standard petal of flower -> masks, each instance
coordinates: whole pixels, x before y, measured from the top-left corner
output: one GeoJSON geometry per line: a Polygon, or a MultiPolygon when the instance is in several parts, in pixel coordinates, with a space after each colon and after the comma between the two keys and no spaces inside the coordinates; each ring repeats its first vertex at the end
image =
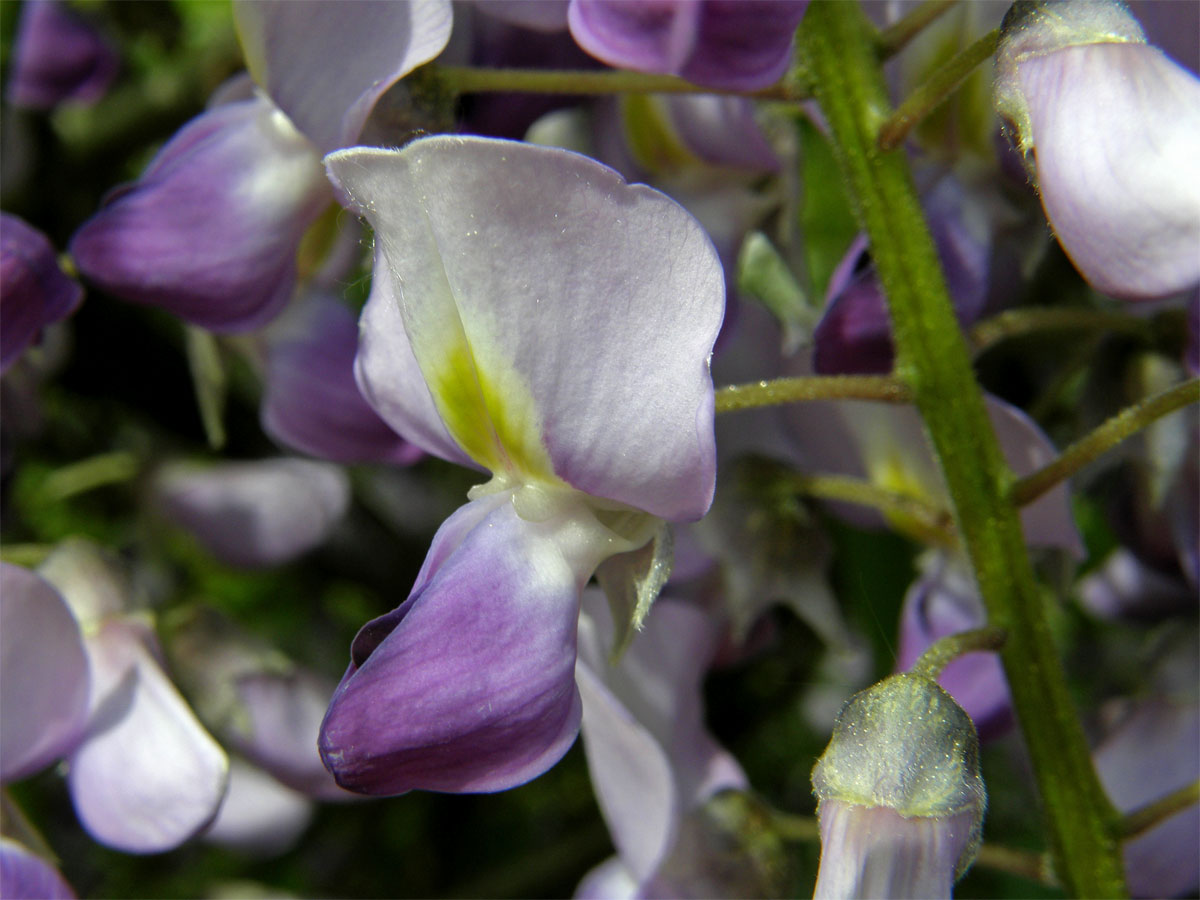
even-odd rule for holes
{"type": "Polygon", "coordinates": [[[588,872],[577,887],[574,896],[576,900],[633,900],[639,896],[639,884],[620,857],[615,856],[606,860],[588,872]]]}
{"type": "Polygon", "coordinates": [[[1131,43],[1107,43],[1071,47],[1020,61],[1017,74],[1030,111],[1039,188],[1047,217],[1067,254],[1087,280],[1103,292],[1129,299],[1152,298],[1185,289],[1200,281],[1200,80],[1151,46],[1131,43]]]}
{"type": "Polygon", "coordinates": [[[612,66],[663,74],[676,74],[701,85],[732,90],[753,90],[770,86],[784,74],[789,60],[793,35],[807,5],[807,0],[738,0],[729,3],[718,0],[658,0],[654,2],[629,2],[625,0],[572,0],[567,18],[572,35],[586,51],[612,66]]]}
{"type": "Polygon", "coordinates": [[[0,561],[0,780],[6,783],[34,773],[69,752],[79,737],[86,722],[89,685],[88,665],[78,624],[56,589],[34,572],[0,561]]]}
{"type": "Polygon", "coordinates": [[[421,450],[400,437],[369,405],[358,388],[354,376],[354,360],[358,345],[358,329],[350,309],[328,296],[315,294],[309,296],[299,311],[304,319],[297,328],[268,338],[267,373],[261,416],[264,431],[286,447],[336,462],[351,463],[375,461],[409,464],[421,456],[421,450]]]}
{"type": "Polygon", "coordinates": [[[74,900],[76,895],[53,865],[10,838],[0,836],[0,896],[8,900],[74,900]]]}
{"type": "Polygon", "coordinates": [[[216,331],[237,331],[257,327],[276,315],[292,294],[297,247],[306,229],[333,197],[322,172],[317,151],[268,100],[260,97],[218,107],[190,121],[160,152],[137,183],[118,190],[72,238],[70,250],[82,274],[105,290],[128,301],[161,306],[194,324],[216,331]]]}
{"type": "MultiPolygon", "coordinates": [[[[470,456],[493,471],[561,479],[587,493],[629,504],[667,519],[696,518],[709,506],[713,485],[712,388],[707,362],[722,317],[724,294],[721,269],[712,245],[695,220],[662,194],[644,186],[626,184],[610,169],[567,151],[489,139],[434,137],[413,142],[400,151],[346,150],[328,157],[329,170],[373,226],[387,266],[376,275],[394,279],[403,330],[364,340],[359,367],[368,398],[392,422],[381,398],[397,389],[376,379],[372,356],[408,340],[448,431],[470,456]]],[[[389,403],[402,406],[406,398],[393,393],[389,403]]]]}
{"type": "Polygon", "coordinates": [[[291,459],[274,459],[243,463],[226,463],[206,468],[184,463],[164,467],[158,474],[155,484],[158,501],[167,516],[193,534],[209,551],[228,564],[246,567],[269,566],[286,562],[322,543],[347,510],[350,488],[344,470],[330,464],[291,459]]]}
{"type": "Polygon", "coordinates": [[[120,62],[117,52],[90,24],[76,16],[56,0],[30,0],[23,5],[13,52],[13,59],[6,96],[14,106],[48,110],[63,101],[94,102],[103,95],[116,77],[120,62]]]}
{"type": "Polygon", "coordinates": [[[146,643],[152,637],[146,627],[130,620],[109,620],[86,642],[93,676],[88,733],[69,759],[69,784],[78,817],[87,830],[101,843],[129,853],[158,852],[173,848],[203,829],[216,813],[227,786],[228,757],[202,726],[163,672],[146,643]]]}
{"type": "Polygon", "coordinates": [[[449,519],[437,536],[412,594],[398,609],[365,626],[352,646],[352,663],[334,697],[321,731],[321,755],[342,786],[365,793],[394,794],[414,789],[466,792],[498,791],[524,783],[552,766],[575,740],[582,709],[574,678],[579,590],[598,562],[597,524],[582,505],[537,523],[518,518],[508,492],[474,500],[449,519]]]}
{"type": "Polygon", "coordinates": [[[59,268],[55,251],[45,236],[16,216],[0,213],[0,283],[4,284],[3,301],[0,305],[0,372],[6,371],[22,352],[35,340],[44,327],[65,317],[75,309],[83,298],[83,288],[59,268]]]}
{"type": "Polygon", "coordinates": [[[376,101],[402,76],[439,55],[449,39],[453,14],[449,0],[414,0],[398,3],[383,3],[370,0],[312,0],[300,4],[284,0],[244,0],[234,5],[235,17],[249,68],[256,80],[304,134],[325,153],[354,143],[376,101]]]}

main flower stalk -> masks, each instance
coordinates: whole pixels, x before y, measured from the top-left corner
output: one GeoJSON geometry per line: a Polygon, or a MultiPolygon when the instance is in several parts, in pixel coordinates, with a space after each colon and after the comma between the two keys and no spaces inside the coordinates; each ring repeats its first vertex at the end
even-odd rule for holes
{"type": "Polygon", "coordinates": [[[992,623],[1010,633],[1002,658],[1044,806],[1048,833],[1058,873],[1069,890],[1081,896],[1127,897],[1116,831],[1117,818],[1096,777],[1034,580],[1015,506],[1005,498],[1012,474],[1004,462],[971,367],[970,354],[959,329],[905,157],[902,152],[882,153],[876,143],[880,126],[892,112],[868,24],[855,4],[814,2],[799,34],[801,58],[833,133],[836,150],[885,291],[894,329],[897,377],[909,388],[935,447],[953,504],[956,519],[992,623]]]}

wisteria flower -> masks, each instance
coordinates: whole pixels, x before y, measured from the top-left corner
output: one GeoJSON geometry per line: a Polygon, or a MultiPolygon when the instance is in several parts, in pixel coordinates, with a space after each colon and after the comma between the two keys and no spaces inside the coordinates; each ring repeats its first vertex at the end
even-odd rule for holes
{"type": "Polygon", "coordinates": [[[1200,79],[1147,42],[1141,28],[1123,4],[1071,0],[1061,3],[1019,5],[1008,15],[997,59],[996,105],[1011,122],[1020,151],[1032,155],[1038,188],[1047,217],[1062,246],[1083,276],[1100,291],[1129,300],[1160,297],[1193,287],[1200,279],[1200,79]]]}
{"type": "Polygon", "coordinates": [[[93,103],[108,90],[118,72],[120,60],[116,50],[94,27],[57,0],[28,0],[22,6],[6,94],[8,101],[17,106],[36,109],[51,109],[63,101],[93,103]]]}
{"type": "Polygon", "coordinates": [[[83,288],[60,268],[54,248],[45,236],[18,217],[3,212],[0,216],[0,281],[4,287],[4,295],[0,307],[0,372],[7,371],[25,349],[38,339],[43,328],[69,315],[83,299],[83,288]]]}
{"type": "Polygon", "coordinates": [[[321,731],[321,753],[342,786],[369,793],[397,793],[414,788],[494,792],[530,780],[558,760],[578,733],[581,706],[574,675],[579,592],[601,561],[651,542],[665,520],[698,519],[710,504],[714,486],[713,397],[708,358],[722,319],[724,286],[715,250],[697,222],[679,206],[650,187],[626,184],[614,171],[571,152],[482,138],[430,137],[396,151],[353,149],[330,155],[329,173],[375,230],[375,276],[363,319],[358,374],[364,395],[397,431],[430,453],[492,472],[439,530],[408,600],[361,630],[321,731]]]}
{"type": "Polygon", "coordinates": [[[70,249],[83,275],[111,293],[131,301],[165,307],[193,324],[219,331],[243,331],[269,322],[289,299],[296,279],[296,253],[304,233],[334,198],[320,163],[322,153],[354,143],[378,98],[406,73],[440,53],[450,35],[451,15],[448,0],[414,0],[406,3],[326,2],[243,2],[234,8],[249,69],[261,92],[216,107],[191,121],[165,145],[136,184],[117,189],[73,238],[70,249]]]}

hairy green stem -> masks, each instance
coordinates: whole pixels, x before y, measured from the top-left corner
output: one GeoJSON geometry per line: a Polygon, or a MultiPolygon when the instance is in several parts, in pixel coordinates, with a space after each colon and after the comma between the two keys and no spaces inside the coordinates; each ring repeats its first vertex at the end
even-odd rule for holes
{"type": "Polygon", "coordinates": [[[995,53],[999,37],[999,29],[994,29],[955,56],[937,70],[903,102],[879,128],[878,141],[880,149],[888,151],[900,145],[913,127],[946,100],[971,74],[976,68],[995,53]]]}
{"type": "Polygon", "coordinates": [[[1026,307],[1006,311],[977,323],[969,330],[968,339],[974,351],[980,353],[1005,340],[1040,332],[1064,330],[1091,330],[1119,332],[1141,337],[1149,336],[1151,329],[1146,321],[1127,314],[1086,308],[1048,308],[1026,307]]]}
{"type": "Polygon", "coordinates": [[[897,53],[934,21],[957,4],[960,0],[925,0],[912,11],[880,32],[875,40],[881,58],[886,58],[897,53]]]}
{"type": "Polygon", "coordinates": [[[716,94],[742,96],[763,100],[798,101],[809,99],[807,92],[785,79],[778,84],[758,91],[744,92],[719,90],[698,85],[676,76],[651,74],[622,70],[537,70],[510,68],[485,68],[450,66],[435,66],[433,73],[447,90],[457,94],[488,92],[511,92],[594,95],[665,93],[716,94]]]}
{"type": "Polygon", "coordinates": [[[1200,802],[1200,781],[1193,782],[1135,811],[1127,816],[1123,824],[1123,833],[1127,839],[1135,837],[1147,831],[1180,812],[1200,802]]]}
{"type": "Polygon", "coordinates": [[[891,376],[864,376],[840,375],[836,376],[807,376],[784,378],[723,387],[716,390],[715,405],[717,413],[735,412],[741,410],[806,401],[842,399],[868,400],[895,403],[909,402],[909,395],[904,385],[891,376]]]}
{"type": "Polygon", "coordinates": [[[886,515],[893,526],[921,542],[947,547],[955,547],[958,539],[948,512],[913,497],[885,489],[866,480],[836,475],[805,475],[797,474],[783,477],[781,484],[788,489],[811,497],[850,503],[873,508],[886,515]]]}
{"type": "Polygon", "coordinates": [[[1012,502],[1018,506],[1029,504],[1046,492],[1073,475],[1106,452],[1159,419],[1193,403],[1200,402],[1200,379],[1191,379],[1138,402],[1111,417],[1083,438],[1068,447],[1049,464],[1012,484],[1010,491],[1012,502]]]}
{"type": "Polygon", "coordinates": [[[1007,636],[1003,629],[993,626],[986,626],[981,628],[944,636],[936,641],[922,653],[908,672],[936,681],[945,667],[951,662],[967,653],[983,651],[997,652],[1002,648],[1007,636]]]}
{"type": "Polygon", "coordinates": [[[1117,836],[1120,820],[1104,793],[1095,772],[1035,582],[1016,509],[1007,494],[1013,476],[1001,455],[951,302],[905,156],[879,151],[878,130],[891,113],[871,31],[856,3],[813,2],[801,27],[798,47],[834,139],[835,150],[859,218],[866,231],[892,319],[896,349],[896,376],[910,388],[940,462],[962,538],[992,625],[1005,629],[1009,636],[1001,657],[1040,793],[1055,870],[1068,890],[1085,897],[1127,897],[1117,836]]]}

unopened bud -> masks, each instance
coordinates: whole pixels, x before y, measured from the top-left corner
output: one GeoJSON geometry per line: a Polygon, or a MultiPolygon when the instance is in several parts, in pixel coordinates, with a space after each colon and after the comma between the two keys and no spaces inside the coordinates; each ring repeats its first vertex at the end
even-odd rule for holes
{"type": "Polygon", "coordinates": [[[973,722],[948,693],[926,677],[904,673],[886,679],[852,697],[839,713],[829,745],[814,769],[812,778],[819,805],[822,853],[815,897],[949,897],[953,882],[966,871],[978,852],[986,797],[978,760],[978,740],[973,722]]]}

